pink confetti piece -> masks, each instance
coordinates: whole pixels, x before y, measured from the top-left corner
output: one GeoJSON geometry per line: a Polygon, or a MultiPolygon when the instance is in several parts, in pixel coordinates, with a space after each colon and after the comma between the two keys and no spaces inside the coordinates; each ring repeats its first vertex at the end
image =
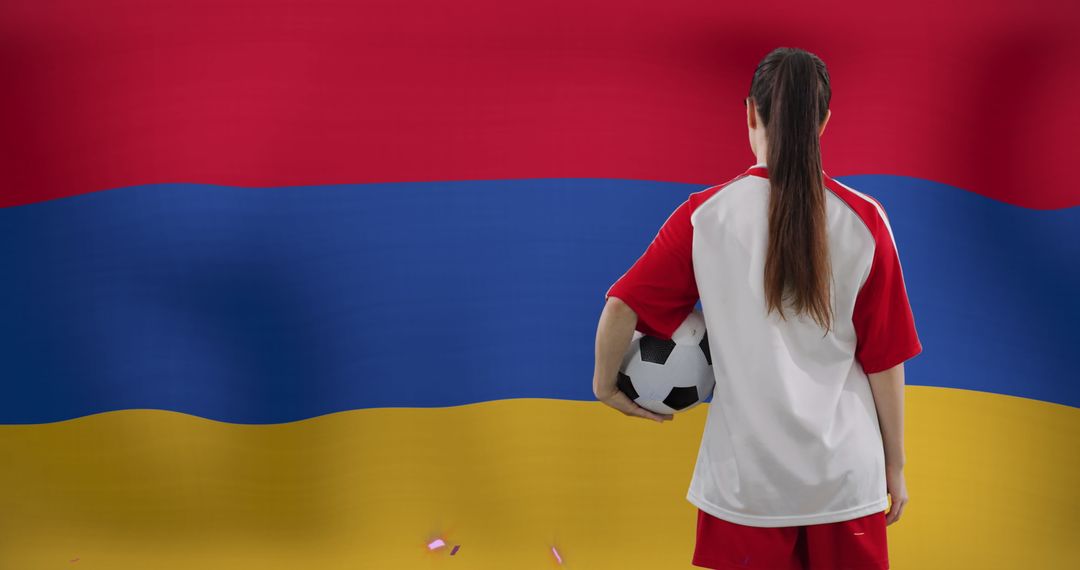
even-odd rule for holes
{"type": "Polygon", "coordinates": [[[553,545],[552,550],[552,551],[556,559],[561,566],[562,563],[562,559],[554,546],[553,545]]]}
{"type": "Polygon", "coordinates": [[[865,534],[864,532],[857,532],[853,534],[857,536],[865,534]]]}
{"type": "Polygon", "coordinates": [[[429,550],[434,550],[441,547],[445,546],[445,542],[441,539],[437,539],[428,545],[429,550]]]}
{"type": "Polygon", "coordinates": [[[456,553],[460,547],[460,545],[455,545],[450,554],[452,555],[456,554],[456,553]]]}

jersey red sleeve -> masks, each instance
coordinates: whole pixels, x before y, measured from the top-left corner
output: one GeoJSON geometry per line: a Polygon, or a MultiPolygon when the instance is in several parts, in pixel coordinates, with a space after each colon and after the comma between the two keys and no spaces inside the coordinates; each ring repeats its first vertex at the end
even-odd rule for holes
{"type": "Polygon", "coordinates": [[[612,296],[617,297],[633,309],[638,318],[636,330],[652,336],[668,339],[694,308],[699,296],[692,261],[692,226],[690,221],[691,205],[688,199],[672,212],[644,252],[626,272],[611,285],[605,294],[605,299],[612,296]]]}
{"type": "Polygon", "coordinates": [[[877,214],[868,225],[876,243],[870,271],[856,298],[853,314],[853,319],[857,340],[855,355],[866,373],[874,373],[889,369],[919,354],[923,349],[916,330],[894,238],[883,208],[875,201],[877,214]]]}

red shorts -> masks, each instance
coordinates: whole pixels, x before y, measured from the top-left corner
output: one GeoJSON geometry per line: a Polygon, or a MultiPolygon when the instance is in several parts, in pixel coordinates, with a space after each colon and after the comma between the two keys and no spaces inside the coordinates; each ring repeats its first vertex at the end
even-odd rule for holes
{"type": "Polygon", "coordinates": [[[753,569],[784,570],[883,570],[889,568],[886,535],[885,510],[855,519],[831,523],[781,527],[755,527],[742,525],[714,517],[698,509],[697,538],[692,564],[700,567],[724,570],[749,570],[753,569]]]}

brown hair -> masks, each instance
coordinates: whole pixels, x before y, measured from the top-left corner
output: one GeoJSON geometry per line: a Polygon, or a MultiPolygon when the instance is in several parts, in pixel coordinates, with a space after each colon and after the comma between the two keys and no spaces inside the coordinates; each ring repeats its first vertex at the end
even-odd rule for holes
{"type": "Polygon", "coordinates": [[[783,308],[785,293],[789,293],[796,313],[805,312],[827,332],[832,323],[830,287],[831,276],[826,227],[825,192],[818,130],[828,110],[831,93],[826,65],[816,55],[797,48],[780,47],[766,55],[755,70],[749,94],[766,129],[768,178],[770,186],[768,213],[769,235],[764,274],[764,284],[767,313],[777,310],[786,321],[783,308]]]}

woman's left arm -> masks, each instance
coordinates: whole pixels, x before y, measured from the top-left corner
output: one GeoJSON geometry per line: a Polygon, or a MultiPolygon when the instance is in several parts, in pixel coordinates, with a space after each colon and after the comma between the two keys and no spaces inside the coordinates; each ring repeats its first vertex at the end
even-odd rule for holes
{"type": "Polygon", "coordinates": [[[638,317],[631,307],[617,297],[611,296],[607,300],[599,320],[595,346],[595,363],[593,385],[594,394],[597,399],[629,416],[636,416],[661,422],[673,419],[673,414],[657,414],[638,405],[616,386],[620,364],[633,337],[638,317]]]}

